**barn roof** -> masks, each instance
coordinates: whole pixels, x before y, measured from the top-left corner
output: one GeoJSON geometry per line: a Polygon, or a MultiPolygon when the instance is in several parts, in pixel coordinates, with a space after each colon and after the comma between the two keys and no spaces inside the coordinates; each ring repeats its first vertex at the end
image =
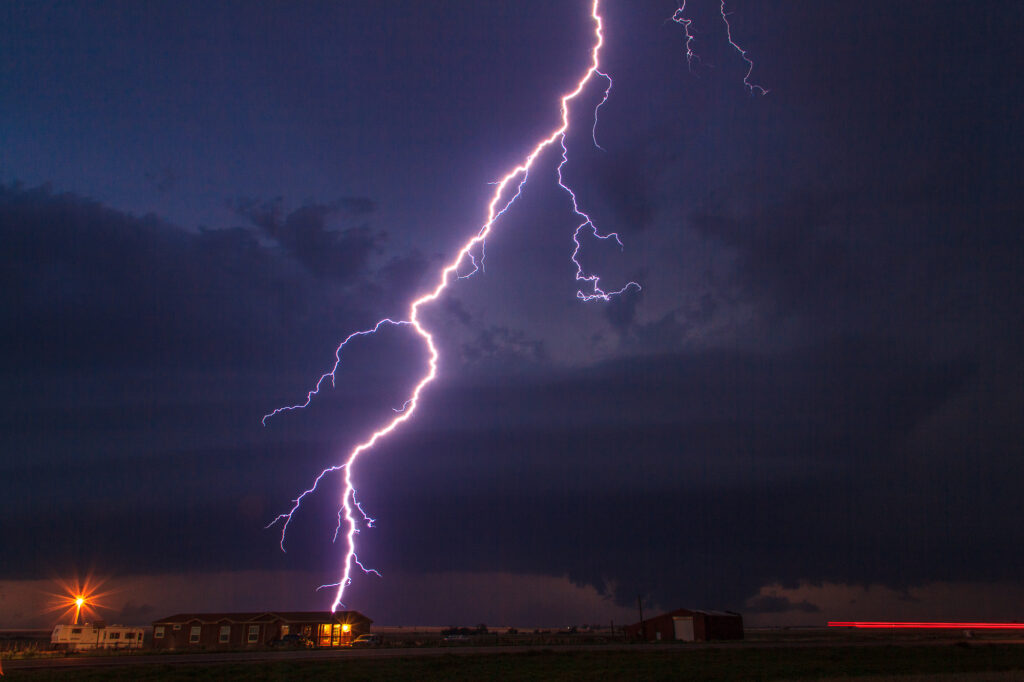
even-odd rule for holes
{"type": "MultiPolygon", "coordinates": [[[[658,614],[652,615],[644,619],[644,623],[659,619],[674,617],[682,617],[698,615],[715,617],[742,618],[741,614],[729,611],[705,610],[679,608],[674,610],[658,614]]],[[[641,628],[641,623],[637,622],[624,626],[628,628],[641,628]]]]}

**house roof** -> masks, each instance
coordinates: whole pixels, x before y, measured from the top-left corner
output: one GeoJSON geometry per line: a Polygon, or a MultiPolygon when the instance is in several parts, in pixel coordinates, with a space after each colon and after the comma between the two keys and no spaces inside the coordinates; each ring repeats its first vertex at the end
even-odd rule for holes
{"type": "Polygon", "coordinates": [[[240,623],[255,622],[270,622],[278,620],[289,622],[336,622],[340,623],[362,621],[372,623],[371,619],[356,611],[339,611],[333,613],[329,611],[263,611],[261,612],[223,612],[201,613],[181,613],[153,621],[153,625],[172,624],[181,624],[195,622],[206,624],[224,622],[240,623]]]}

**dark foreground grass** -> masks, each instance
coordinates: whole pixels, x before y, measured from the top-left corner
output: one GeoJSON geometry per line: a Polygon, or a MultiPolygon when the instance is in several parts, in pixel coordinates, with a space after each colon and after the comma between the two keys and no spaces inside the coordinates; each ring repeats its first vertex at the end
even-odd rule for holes
{"type": "Polygon", "coordinates": [[[560,652],[556,650],[490,655],[446,655],[426,657],[197,665],[142,665],[122,668],[40,671],[10,671],[9,680],[331,680],[359,681],[418,680],[428,681],[531,680],[577,681],[610,679],[632,681],[695,679],[704,680],[778,680],[821,679],[863,676],[1020,671],[1024,679],[1024,645],[947,645],[921,646],[854,646],[688,649],[684,646],[668,646],[663,650],[560,652]]]}

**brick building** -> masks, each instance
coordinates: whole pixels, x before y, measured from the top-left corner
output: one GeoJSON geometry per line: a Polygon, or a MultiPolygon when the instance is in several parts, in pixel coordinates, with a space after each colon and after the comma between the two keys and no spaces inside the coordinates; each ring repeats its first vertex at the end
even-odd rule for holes
{"type": "Polygon", "coordinates": [[[347,647],[356,636],[369,632],[372,620],[357,611],[321,612],[282,612],[212,613],[194,613],[178,614],[153,622],[153,647],[157,649],[218,648],[241,648],[266,646],[288,635],[299,635],[318,647],[347,647]]]}

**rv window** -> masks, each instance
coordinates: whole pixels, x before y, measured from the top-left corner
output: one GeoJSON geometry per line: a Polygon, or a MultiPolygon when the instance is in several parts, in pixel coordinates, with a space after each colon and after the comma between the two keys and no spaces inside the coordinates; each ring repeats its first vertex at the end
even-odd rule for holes
{"type": "Polygon", "coordinates": [[[71,630],[71,634],[80,634],[82,633],[82,629],[80,628],[74,628],[71,630]]]}

